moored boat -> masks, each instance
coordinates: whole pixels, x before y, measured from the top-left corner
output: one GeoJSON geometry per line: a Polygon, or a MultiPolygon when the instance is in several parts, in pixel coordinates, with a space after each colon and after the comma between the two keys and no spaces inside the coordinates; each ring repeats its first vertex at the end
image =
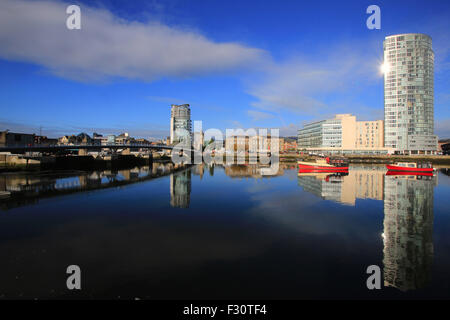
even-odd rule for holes
{"type": "Polygon", "coordinates": [[[432,167],[431,163],[426,163],[404,162],[400,162],[390,165],[386,165],[388,171],[402,172],[413,173],[433,173],[435,169],[432,167]]]}
{"type": "Polygon", "coordinates": [[[314,161],[298,161],[299,172],[348,172],[349,166],[347,160],[342,158],[330,158],[328,157],[324,159],[317,159],[314,161]]]}

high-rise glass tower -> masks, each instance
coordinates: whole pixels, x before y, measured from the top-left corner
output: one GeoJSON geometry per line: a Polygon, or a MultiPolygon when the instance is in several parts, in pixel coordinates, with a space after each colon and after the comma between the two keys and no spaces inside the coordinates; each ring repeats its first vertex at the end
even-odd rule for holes
{"type": "Polygon", "coordinates": [[[171,111],[170,134],[170,143],[173,144],[183,143],[189,145],[190,145],[191,141],[191,129],[190,108],[190,104],[184,104],[182,105],[171,105],[171,111]]]}
{"type": "Polygon", "coordinates": [[[435,153],[437,149],[437,138],[434,134],[434,56],[431,37],[423,34],[400,34],[386,37],[383,43],[384,53],[384,62],[383,66],[384,76],[384,95],[385,147],[393,148],[396,153],[416,154],[421,153],[435,153]]]}

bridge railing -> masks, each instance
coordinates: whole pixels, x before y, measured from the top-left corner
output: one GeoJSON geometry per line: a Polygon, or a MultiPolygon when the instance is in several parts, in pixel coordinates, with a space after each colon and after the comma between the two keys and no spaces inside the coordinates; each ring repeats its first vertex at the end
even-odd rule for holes
{"type": "Polygon", "coordinates": [[[9,146],[0,146],[0,152],[22,152],[45,151],[72,150],[87,149],[125,149],[129,148],[152,149],[166,149],[170,150],[173,149],[173,146],[163,145],[134,144],[113,144],[109,145],[87,144],[77,145],[27,145],[19,146],[21,145],[9,146]]]}

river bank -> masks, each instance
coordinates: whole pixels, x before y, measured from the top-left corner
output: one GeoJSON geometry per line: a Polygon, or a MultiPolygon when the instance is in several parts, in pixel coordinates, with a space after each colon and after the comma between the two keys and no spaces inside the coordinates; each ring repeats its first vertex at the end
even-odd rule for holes
{"type": "MultiPolygon", "coordinates": [[[[96,158],[90,155],[51,156],[41,157],[38,159],[31,159],[23,157],[19,155],[8,155],[8,157],[4,156],[5,160],[0,162],[0,172],[34,171],[51,170],[67,170],[71,169],[76,170],[95,170],[116,168],[131,167],[142,165],[146,165],[152,162],[154,157],[138,157],[134,155],[115,155],[114,157],[96,158]]],[[[161,158],[160,160],[167,160],[161,158]]]]}
{"type": "MultiPolygon", "coordinates": [[[[445,155],[411,155],[407,156],[397,155],[344,155],[349,161],[351,163],[383,164],[386,164],[398,162],[430,162],[434,165],[444,165],[450,166],[450,156],[445,155]]],[[[287,155],[280,155],[280,162],[292,162],[300,160],[303,161],[308,161],[313,160],[317,158],[316,156],[302,155],[298,155],[291,154],[287,155]]]]}

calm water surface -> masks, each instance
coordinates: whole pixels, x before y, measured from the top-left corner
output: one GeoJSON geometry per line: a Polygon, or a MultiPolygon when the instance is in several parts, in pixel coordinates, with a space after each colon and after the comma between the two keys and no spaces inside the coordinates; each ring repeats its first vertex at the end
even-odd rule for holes
{"type": "Polygon", "coordinates": [[[381,298],[450,297],[450,178],[443,169],[433,177],[411,176],[387,176],[382,166],[353,166],[347,176],[299,174],[295,167],[284,166],[276,177],[261,177],[256,166],[199,166],[188,168],[173,168],[172,164],[155,164],[151,166],[118,171],[41,173],[37,174],[0,174],[0,191],[8,191],[0,201],[0,298],[143,298],[154,299],[177,298],[185,299],[200,298],[381,298]],[[66,290],[66,267],[73,264],[80,265],[82,272],[82,291],[74,292],[66,290]],[[366,286],[366,267],[377,264],[383,271],[382,290],[369,291],[366,286]]]}

